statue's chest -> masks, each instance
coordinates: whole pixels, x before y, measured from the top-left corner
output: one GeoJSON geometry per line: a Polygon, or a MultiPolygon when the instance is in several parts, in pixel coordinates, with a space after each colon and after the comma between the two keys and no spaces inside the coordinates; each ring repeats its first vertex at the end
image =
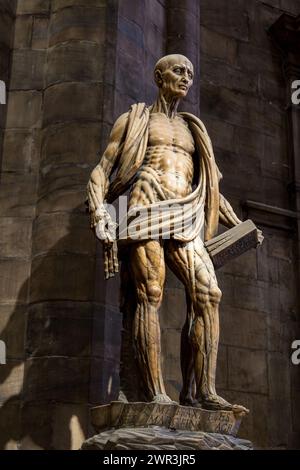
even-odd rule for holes
{"type": "Polygon", "coordinates": [[[191,154],[194,152],[194,140],[186,122],[181,117],[175,117],[174,119],[170,119],[162,113],[154,113],[150,115],[149,128],[149,135],[148,142],[150,146],[165,145],[169,145],[181,147],[187,152],[191,154]]]}

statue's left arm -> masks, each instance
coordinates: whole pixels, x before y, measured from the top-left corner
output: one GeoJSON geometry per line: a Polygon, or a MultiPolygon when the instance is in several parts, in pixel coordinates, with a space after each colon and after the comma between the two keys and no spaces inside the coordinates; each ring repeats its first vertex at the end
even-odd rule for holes
{"type": "MultiPolygon", "coordinates": [[[[229,229],[238,225],[243,222],[237,216],[234,211],[231,205],[222,194],[220,194],[219,205],[219,222],[225,226],[229,229]]],[[[257,229],[258,239],[259,244],[262,244],[264,238],[260,229],[257,229]]]]}
{"type": "Polygon", "coordinates": [[[231,228],[243,222],[238,218],[233,209],[231,205],[222,194],[220,194],[219,205],[219,221],[220,223],[228,228],[231,228]]]}

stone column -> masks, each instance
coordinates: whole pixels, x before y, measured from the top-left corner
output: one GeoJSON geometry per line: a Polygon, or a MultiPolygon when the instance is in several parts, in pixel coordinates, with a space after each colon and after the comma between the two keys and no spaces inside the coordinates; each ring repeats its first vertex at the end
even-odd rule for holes
{"type": "Polygon", "coordinates": [[[96,263],[96,249],[95,238],[90,230],[84,202],[87,182],[91,171],[97,162],[103,128],[104,105],[103,100],[107,5],[105,0],[84,1],[70,0],[52,0],[48,29],[41,26],[41,30],[48,31],[46,58],[44,69],[41,149],[40,156],[36,211],[32,234],[32,260],[29,290],[30,304],[27,317],[26,354],[24,385],[23,434],[28,436],[23,446],[61,449],[78,448],[82,439],[87,435],[90,382],[90,366],[92,351],[92,335],[93,317],[100,308],[95,300],[95,291],[100,289],[95,283],[96,263]]]}
{"type": "Polygon", "coordinates": [[[200,81],[200,70],[199,66],[200,62],[200,0],[186,0],[179,2],[175,0],[167,0],[166,5],[167,31],[167,54],[177,53],[182,54],[188,57],[194,65],[195,73],[195,77],[194,81],[196,86],[192,87],[187,98],[184,101],[181,107],[182,110],[186,110],[199,116],[199,90],[196,88],[200,81]]]}
{"type": "Polygon", "coordinates": [[[6,364],[0,366],[0,448],[16,449],[21,436],[21,426],[20,411],[22,403],[22,392],[24,369],[24,346],[25,320],[28,297],[28,279],[30,275],[31,235],[32,222],[34,215],[36,187],[36,165],[39,137],[41,102],[41,93],[37,89],[37,56],[29,50],[33,25],[32,2],[28,2],[24,9],[24,3],[11,0],[1,0],[0,5],[0,80],[4,80],[6,87],[6,106],[0,104],[0,155],[1,169],[0,202],[1,213],[0,224],[0,339],[6,342],[6,364]]]}

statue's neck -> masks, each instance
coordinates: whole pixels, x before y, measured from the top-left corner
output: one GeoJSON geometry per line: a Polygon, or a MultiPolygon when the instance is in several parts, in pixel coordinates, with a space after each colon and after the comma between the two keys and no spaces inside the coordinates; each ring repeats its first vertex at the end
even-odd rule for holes
{"type": "Polygon", "coordinates": [[[166,114],[170,119],[174,118],[176,116],[178,105],[180,100],[177,98],[171,97],[169,98],[163,95],[161,89],[157,98],[155,102],[152,107],[152,112],[158,112],[166,114]]]}

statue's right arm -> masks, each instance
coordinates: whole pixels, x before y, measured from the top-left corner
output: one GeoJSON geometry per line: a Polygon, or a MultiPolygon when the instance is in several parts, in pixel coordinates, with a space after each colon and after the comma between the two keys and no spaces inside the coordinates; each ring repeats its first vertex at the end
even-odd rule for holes
{"type": "Polygon", "coordinates": [[[110,175],[120,153],[125,137],[129,113],[124,113],[116,121],[112,129],[107,147],[102,156],[99,162],[92,172],[90,178],[87,188],[87,193],[89,208],[91,216],[91,226],[95,227],[101,217],[101,213],[103,210],[103,205],[108,189],[110,175]]]}

